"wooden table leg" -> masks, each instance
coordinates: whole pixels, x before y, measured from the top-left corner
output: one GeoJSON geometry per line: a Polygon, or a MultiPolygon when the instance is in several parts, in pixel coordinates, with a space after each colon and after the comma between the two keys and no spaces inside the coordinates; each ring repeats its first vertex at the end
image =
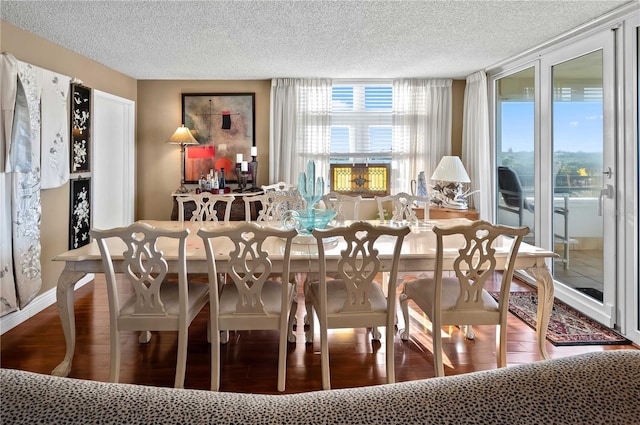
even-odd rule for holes
{"type": "Polygon", "coordinates": [[[58,280],[57,291],[56,291],[58,311],[60,318],[65,338],[66,348],[65,359],[52,371],[52,375],[65,377],[69,374],[75,349],[76,338],[74,308],[74,292],[75,284],[87,274],[86,272],[69,271],[65,269],[61,274],[58,280]]]}
{"type": "Polygon", "coordinates": [[[537,325],[536,330],[539,352],[544,359],[550,359],[546,349],[546,335],[551,314],[553,308],[554,296],[554,286],[553,279],[549,270],[546,265],[532,267],[526,270],[536,279],[537,285],[538,300],[537,313],[537,325]]]}

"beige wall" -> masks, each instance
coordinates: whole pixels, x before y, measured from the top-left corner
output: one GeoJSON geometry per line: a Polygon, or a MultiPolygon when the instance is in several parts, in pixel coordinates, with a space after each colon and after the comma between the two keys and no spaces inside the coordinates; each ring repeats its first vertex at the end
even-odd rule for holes
{"type": "MultiPolygon", "coordinates": [[[[87,86],[135,101],[137,97],[137,85],[136,80],[52,43],[4,21],[0,20],[0,51],[12,54],[19,60],[72,77],[80,78],[87,86]]],[[[69,183],[58,188],[41,191],[42,205],[41,239],[42,251],[41,257],[43,284],[41,292],[54,288],[64,264],[51,262],[54,256],[68,250],[69,192],[69,183]]]]}
{"type": "MultiPolygon", "coordinates": [[[[269,120],[270,112],[270,80],[250,80],[224,81],[218,80],[196,81],[139,80],[138,85],[137,124],[137,184],[136,219],[170,219],[173,204],[169,194],[179,186],[181,169],[180,164],[180,152],[177,146],[164,143],[181,123],[182,112],[181,93],[212,93],[255,92],[256,112],[256,143],[258,148],[259,174],[258,181],[267,183],[268,177],[269,120]]],[[[462,115],[465,80],[454,80],[452,90],[452,155],[461,155],[462,133],[462,115]]]]}
{"type": "Polygon", "coordinates": [[[270,80],[241,80],[237,81],[189,80],[185,81],[167,80],[138,80],[137,126],[137,184],[136,219],[145,219],[167,220],[171,218],[172,202],[171,193],[180,186],[181,162],[180,150],[178,146],[164,143],[182,123],[182,93],[255,93],[255,125],[256,145],[258,149],[258,184],[266,184],[268,178],[269,119],[270,80]]]}

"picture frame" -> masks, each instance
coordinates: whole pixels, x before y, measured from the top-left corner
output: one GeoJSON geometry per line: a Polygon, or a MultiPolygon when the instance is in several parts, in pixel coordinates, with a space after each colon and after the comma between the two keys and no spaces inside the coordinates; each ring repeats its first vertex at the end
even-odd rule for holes
{"type": "Polygon", "coordinates": [[[71,84],[70,119],[70,174],[91,172],[90,156],[91,144],[91,127],[92,111],[91,107],[92,101],[91,94],[91,88],[78,84],[71,84]]]}
{"type": "Polygon", "coordinates": [[[243,161],[251,162],[251,148],[255,146],[255,93],[183,93],[182,100],[183,124],[190,129],[199,144],[198,146],[187,146],[185,154],[184,175],[185,183],[197,183],[202,173],[207,174],[212,170],[216,170],[220,173],[224,167],[225,178],[226,182],[238,182],[236,163],[239,154],[243,156],[243,161]]]}
{"type": "Polygon", "coordinates": [[[90,243],[90,237],[89,233],[91,226],[91,178],[70,179],[70,194],[69,227],[69,249],[75,249],[81,247],[90,243]]]}

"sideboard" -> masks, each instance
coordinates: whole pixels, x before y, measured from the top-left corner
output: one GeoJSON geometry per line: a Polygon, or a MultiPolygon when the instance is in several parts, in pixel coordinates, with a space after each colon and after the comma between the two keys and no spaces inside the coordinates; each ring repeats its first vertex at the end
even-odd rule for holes
{"type": "MultiPolygon", "coordinates": [[[[446,208],[435,206],[430,206],[429,211],[429,219],[443,219],[460,218],[464,218],[475,221],[479,219],[479,214],[477,210],[473,209],[467,209],[463,210],[446,208]]],[[[414,208],[416,215],[419,219],[424,219],[424,210],[421,208],[414,208]]]]}

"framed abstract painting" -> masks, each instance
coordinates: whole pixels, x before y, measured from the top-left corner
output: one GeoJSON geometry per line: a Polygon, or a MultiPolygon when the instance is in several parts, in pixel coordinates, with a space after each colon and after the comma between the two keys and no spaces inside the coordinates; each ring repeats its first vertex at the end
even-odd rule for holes
{"type": "Polygon", "coordinates": [[[255,144],[255,93],[215,93],[213,94],[182,94],[183,124],[192,131],[193,135],[199,141],[199,146],[187,146],[185,156],[184,179],[186,183],[197,183],[203,171],[206,175],[212,169],[220,171],[224,168],[226,180],[230,182],[238,182],[235,166],[241,155],[243,161],[251,161],[251,149],[255,144]]]}

